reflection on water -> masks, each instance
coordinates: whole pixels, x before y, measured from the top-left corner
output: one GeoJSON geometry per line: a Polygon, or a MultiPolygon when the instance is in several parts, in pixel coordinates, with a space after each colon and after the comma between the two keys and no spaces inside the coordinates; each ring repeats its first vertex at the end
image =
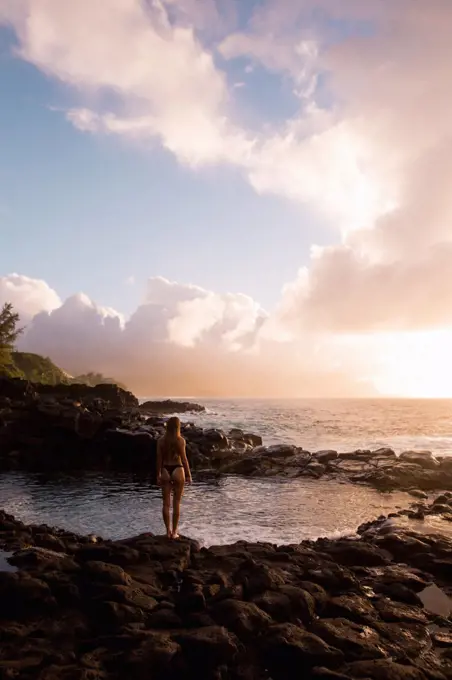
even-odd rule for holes
{"type": "MultiPolygon", "coordinates": [[[[181,532],[207,545],[245,540],[278,543],[298,542],[304,539],[353,533],[359,524],[408,505],[414,500],[405,493],[382,494],[368,488],[333,482],[306,480],[245,479],[236,476],[203,482],[199,481],[186,488],[181,515],[181,532]]],[[[93,533],[110,538],[121,538],[147,531],[162,533],[160,489],[151,486],[147,480],[129,474],[68,476],[50,478],[39,475],[9,473],[0,475],[0,507],[26,522],[45,523],[62,527],[84,534],[93,533]]]]}
{"type": "Polygon", "coordinates": [[[9,557],[11,557],[13,553],[9,552],[6,552],[0,549],[0,572],[5,572],[6,571],[10,572],[14,572],[18,570],[18,568],[12,565],[7,561],[9,557]]]}
{"type": "Polygon", "coordinates": [[[264,439],[264,444],[281,443],[293,443],[311,451],[331,448],[341,451],[349,451],[359,448],[377,449],[389,445],[397,452],[413,448],[432,450],[435,454],[452,455],[452,400],[386,399],[306,399],[286,400],[260,399],[208,400],[198,399],[209,408],[206,414],[190,414],[189,418],[205,427],[238,427],[260,434],[264,439]]]}

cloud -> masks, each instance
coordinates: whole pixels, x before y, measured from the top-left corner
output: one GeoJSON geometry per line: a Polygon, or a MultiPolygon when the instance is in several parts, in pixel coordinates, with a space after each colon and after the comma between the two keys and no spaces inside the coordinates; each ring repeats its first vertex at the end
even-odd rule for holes
{"type": "Polygon", "coordinates": [[[218,294],[193,285],[172,282],[158,276],[149,279],[142,302],[127,320],[117,311],[97,305],[83,293],[75,294],[51,308],[48,304],[48,289],[42,281],[21,277],[28,282],[28,286],[19,288],[15,300],[16,309],[26,309],[33,289],[36,313],[27,323],[26,331],[19,344],[19,349],[48,356],[72,375],[95,369],[122,381],[140,395],[266,396],[336,396],[345,393],[357,396],[372,393],[371,386],[352,376],[329,343],[318,337],[308,336],[301,342],[280,342],[262,332],[270,318],[253,299],[241,294],[218,294]]]}
{"type": "Polygon", "coordinates": [[[81,105],[67,112],[68,119],[82,131],[120,135],[149,141],[157,139],[182,162],[195,167],[226,162],[239,168],[257,192],[276,194],[314,209],[337,228],[339,245],[313,249],[310,264],[285,288],[277,315],[264,322],[257,305],[248,299],[232,302],[217,294],[153,282],[155,301],[145,303],[125,325],[138,336],[142,320],[153,320],[161,342],[168,334],[188,350],[207,337],[217,337],[223,327],[221,342],[236,347],[236,325],[243,329],[243,337],[254,338],[255,324],[260,323],[259,337],[268,336],[270,327],[282,337],[297,337],[300,343],[305,333],[344,333],[450,327],[452,207],[449,179],[452,173],[452,137],[450,131],[451,89],[446,86],[452,74],[452,4],[447,0],[382,2],[349,0],[334,4],[328,0],[267,0],[257,5],[247,25],[235,26],[235,11],[223,13],[224,3],[167,2],[127,0],[79,0],[76,4],[66,0],[0,0],[0,20],[10,22],[18,37],[20,57],[78,90],[81,105]],[[280,125],[250,130],[241,125],[237,89],[229,82],[218,52],[225,61],[246,58],[251,83],[256,64],[290,81],[298,103],[297,113],[280,125]],[[178,311],[160,301],[170,293],[178,311]],[[216,29],[208,32],[210,18],[216,29]]]}
{"type": "Polygon", "coordinates": [[[57,308],[61,305],[61,301],[57,293],[44,281],[13,273],[9,275],[0,277],[0,306],[7,302],[11,303],[20,315],[22,322],[26,322],[41,311],[49,312],[57,308]]]}
{"type": "Polygon", "coordinates": [[[230,37],[222,44],[225,55],[232,57],[247,54],[269,67],[276,44],[285,56],[276,67],[296,80],[296,72],[304,72],[295,49],[303,34],[302,21],[318,36],[314,70],[324,77],[331,105],[326,109],[318,104],[319,91],[299,116],[287,122],[285,131],[263,143],[249,170],[250,180],[258,191],[271,191],[318,205],[340,226],[342,244],[313,249],[309,266],[300,270],[297,280],[287,285],[279,310],[280,320],[295,332],[311,330],[340,333],[422,329],[452,327],[452,282],[451,275],[452,203],[449,181],[452,171],[452,141],[449,118],[452,102],[452,92],[443,85],[452,77],[451,4],[442,0],[424,3],[401,0],[390,5],[375,1],[360,3],[350,0],[340,4],[308,1],[301,4],[269,1],[258,7],[247,33],[230,37]],[[323,34],[310,16],[314,8],[323,12],[323,34]],[[339,24],[344,35],[335,34],[331,27],[339,24]]]}
{"type": "Polygon", "coordinates": [[[79,0],[75,4],[69,0],[22,0],[18,5],[2,0],[2,18],[13,25],[20,43],[18,53],[21,58],[35,65],[46,73],[76,88],[95,104],[95,108],[81,107],[68,111],[68,119],[82,131],[97,131],[159,139],[163,145],[185,162],[193,165],[221,160],[235,153],[243,142],[229,124],[226,115],[228,93],[225,75],[216,68],[211,53],[202,47],[191,26],[171,23],[166,6],[157,0],[146,2],[138,0],[79,0]],[[106,95],[117,102],[111,110],[106,102],[106,95]],[[227,137],[229,151],[222,139],[227,137]]]}

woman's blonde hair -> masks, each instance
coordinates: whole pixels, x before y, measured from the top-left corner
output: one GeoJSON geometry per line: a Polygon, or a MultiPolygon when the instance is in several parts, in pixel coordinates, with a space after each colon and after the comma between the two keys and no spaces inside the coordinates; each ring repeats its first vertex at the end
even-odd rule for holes
{"type": "Polygon", "coordinates": [[[173,441],[177,440],[180,436],[181,424],[180,420],[177,416],[173,416],[168,419],[166,426],[166,438],[173,441]]]}

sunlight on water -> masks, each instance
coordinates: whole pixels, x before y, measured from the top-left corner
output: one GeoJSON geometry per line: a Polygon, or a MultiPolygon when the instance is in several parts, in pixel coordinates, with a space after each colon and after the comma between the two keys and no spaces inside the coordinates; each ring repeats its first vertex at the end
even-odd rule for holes
{"type": "Polygon", "coordinates": [[[195,399],[207,407],[207,414],[186,414],[184,418],[205,427],[241,428],[262,435],[265,444],[284,443],[295,444],[311,451],[331,448],[341,451],[349,451],[361,448],[377,449],[388,445],[398,452],[409,449],[428,449],[437,454],[452,455],[452,400],[361,399],[313,400],[304,399],[294,400],[250,400],[246,399],[226,400],[211,400],[195,399]]]}
{"type": "MultiPolygon", "coordinates": [[[[308,480],[264,480],[230,477],[205,483],[198,482],[187,488],[183,502],[181,518],[181,532],[207,545],[230,543],[238,540],[267,541],[280,544],[300,541],[305,539],[354,533],[359,524],[408,505],[414,500],[405,493],[381,494],[369,488],[331,482],[308,480]]],[[[62,527],[84,534],[92,533],[111,538],[121,538],[147,531],[162,533],[160,490],[131,475],[101,476],[90,475],[75,477],[46,478],[42,476],[13,473],[0,476],[0,507],[26,522],[45,523],[62,527]]]]}

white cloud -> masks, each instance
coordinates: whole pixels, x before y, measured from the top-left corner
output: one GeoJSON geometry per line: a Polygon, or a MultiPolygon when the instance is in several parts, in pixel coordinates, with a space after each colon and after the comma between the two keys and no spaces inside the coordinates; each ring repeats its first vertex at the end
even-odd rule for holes
{"type": "Polygon", "coordinates": [[[57,293],[44,281],[13,273],[12,274],[0,277],[0,306],[7,302],[11,303],[20,315],[22,322],[26,322],[41,311],[49,312],[57,308],[61,305],[61,301],[57,293]]]}
{"type": "MultiPolygon", "coordinates": [[[[76,3],[65,0],[0,0],[0,20],[12,22],[20,41],[20,55],[50,75],[78,88],[81,105],[66,113],[73,124],[83,130],[158,140],[181,161],[195,166],[226,162],[240,167],[256,191],[277,194],[315,208],[337,226],[343,242],[334,247],[314,249],[310,265],[285,289],[278,316],[265,323],[261,333],[268,336],[270,326],[281,335],[317,330],[343,332],[398,328],[433,328],[450,324],[450,243],[452,239],[452,201],[449,184],[452,168],[450,117],[452,90],[445,85],[452,75],[452,6],[449,0],[381,2],[306,0],[302,3],[274,0],[259,3],[250,24],[221,38],[217,47],[225,59],[247,56],[253,68],[258,63],[292,81],[293,89],[303,96],[298,114],[275,130],[245,130],[231,115],[232,89],[214,59],[214,45],[203,43],[196,30],[206,31],[208,16],[220,18],[219,5],[209,1],[200,13],[201,4],[186,0],[182,3],[132,0],[80,0],[76,3]],[[327,76],[323,89],[331,103],[325,109],[314,86],[320,76],[327,76]],[[114,95],[118,106],[108,108],[102,94],[114,95]],[[333,31],[338,24],[351,28],[346,37],[333,31]]],[[[148,301],[128,322],[128,332],[139,334],[141,319],[154,319],[163,342],[169,331],[186,346],[196,346],[201,339],[215,335],[231,311],[231,303],[223,296],[153,280],[148,301]]],[[[252,302],[241,303],[249,326],[260,317],[252,302]]],[[[232,346],[237,327],[232,323],[232,346]]]]}
{"type": "Polygon", "coordinates": [[[163,5],[156,0],[144,3],[139,0],[80,0],[75,3],[68,0],[23,0],[19,6],[2,1],[2,16],[13,24],[20,41],[19,55],[52,76],[76,88],[92,101],[99,101],[99,108],[79,107],[68,112],[68,119],[83,131],[98,131],[160,139],[163,145],[186,163],[193,164],[218,161],[235,154],[242,144],[239,133],[230,126],[226,117],[228,94],[225,75],[216,68],[211,54],[200,44],[192,28],[186,25],[172,25],[163,5]],[[113,94],[119,105],[113,110],[106,109],[103,103],[103,94],[113,94]],[[225,148],[223,138],[228,138],[229,150],[225,148]]]}
{"type": "Polygon", "coordinates": [[[22,277],[28,281],[28,287],[19,288],[15,301],[16,309],[24,309],[29,302],[29,290],[34,287],[37,314],[28,321],[26,331],[19,344],[19,349],[49,356],[59,365],[73,375],[95,369],[123,381],[139,394],[172,394],[274,396],[320,395],[363,394],[363,388],[348,372],[341,370],[329,343],[319,337],[311,336],[300,343],[280,343],[260,332],[268,322],[268,316],[253,299],[240,294],[218,294],[196,286],[177,283],[158,277],[149,279],[144,301],[127,320],[114,310],[97,305],[84,294],[72,295],[56,308],[45,310],[47,290],[43,282],[22,277]]]}

